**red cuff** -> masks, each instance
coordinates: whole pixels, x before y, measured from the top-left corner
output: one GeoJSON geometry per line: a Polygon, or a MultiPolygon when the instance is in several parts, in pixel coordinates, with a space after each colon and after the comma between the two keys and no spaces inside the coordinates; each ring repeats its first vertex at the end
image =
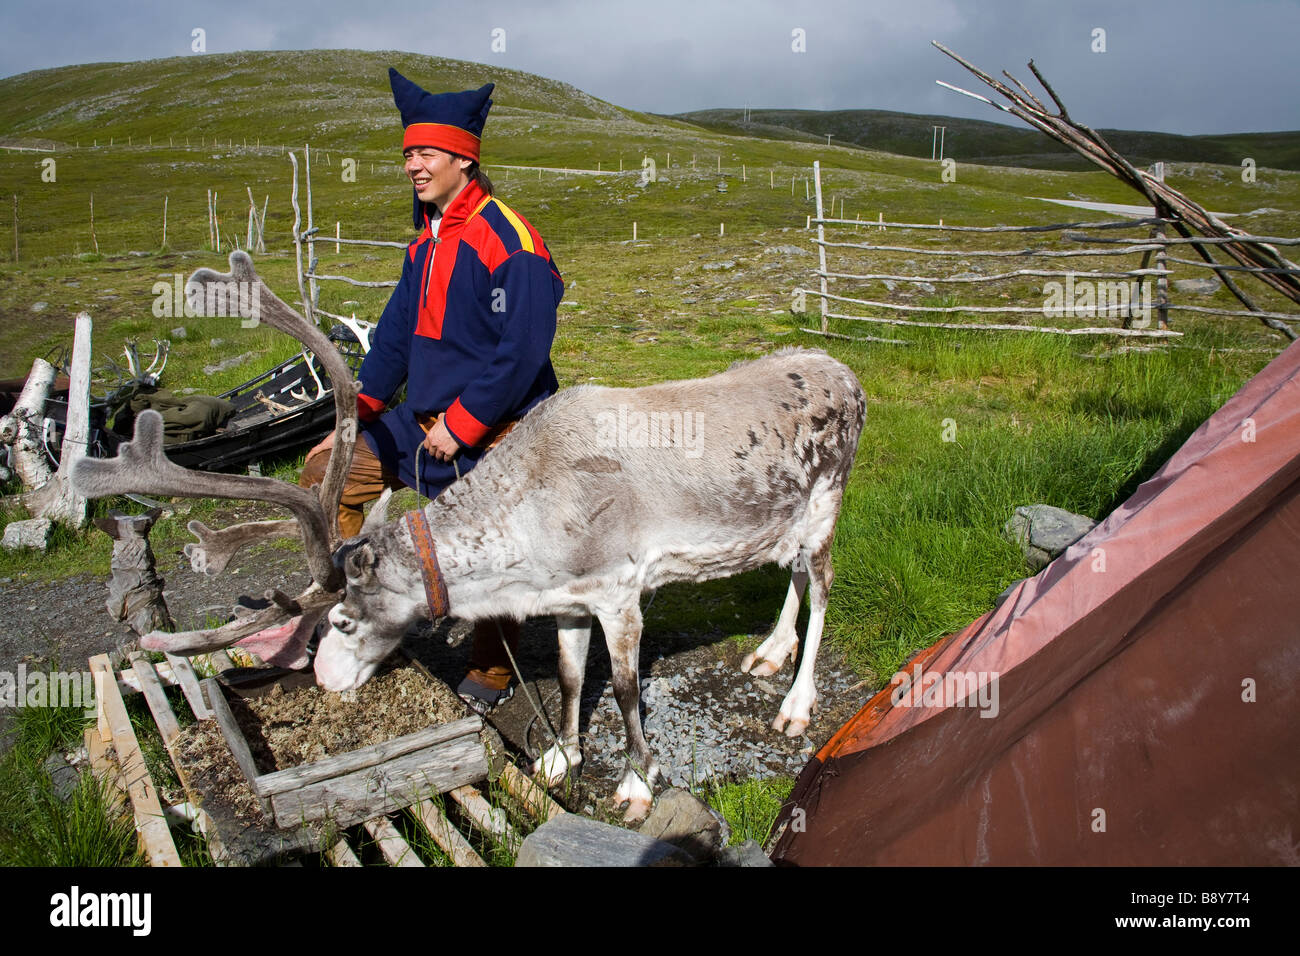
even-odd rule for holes
{"type": "Polygon", "coordinates": [[[465,409],[458,398],[445,413],[444,421],[448,430],[457,441],[464,446],[471,447],[479,445],[491,430],[491,426],[481,422],[465,409]]]}
{"type": "Polygon", "coordinates": [[[364,394],[358,393],[357,400],[357,410],[358,418],[363,422],[370,422],[376,419],[383,413],[386,403],[364,394]]]}

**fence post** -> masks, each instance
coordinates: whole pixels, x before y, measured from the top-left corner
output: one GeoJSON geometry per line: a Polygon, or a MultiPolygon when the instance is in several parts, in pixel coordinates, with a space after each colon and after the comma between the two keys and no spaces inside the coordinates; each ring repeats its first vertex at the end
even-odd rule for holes
{"type": "Polygon", "coordinates": [[[312,324],[316,324],[314,310],[318,302],[318,285],[315,277],[318,261],[314,251],[314,227],[311,182],[311,172],[310,145],[305,144],[305,173],[307,213],[307,240],[308,286],[309,300],[307,317],[312,324]]]}
{"type": "MultiPolygon", "coordinates": [[[[1168,323],[1169,287],[1168,276],[1163,274],[1157,277],[1157,320],[1159,329],[1168,329],[1168,323]]],[[[1164,271],[1167,267],[1167,248],[1162,242],[1155,256],[1156,267],[1164,271]]],[[[1159,221],[1154,228],[1154,237],[1159,240],[1164,240],[1166,235],[1165,224],[1159,221]]],[[[1156,215],[1160,215],[1159,209],[1156,215]]]]}
{"type": "Polygon", "coordinates": [[[293,171],[291,198],[291,205],[294,212],[293,234],[295,247],[296,261],[296,270],[299,293],[304,305],[304,317],[315,326],[316,322],[310,298],[304,285],[304,277],[302,263],[301,213],[298,201],[298,164],[296,153],[288,153],[293,171]]]}
{"type": "Polygon", "coordinates": [[[824,231],[822,193],[820,177],[820,166],[819,161],[814,161],[814,169],[817,217],[819,221],[818,226],[818,244],[819,254],[821,301],[821,330],[824,335],[828,331],[827,302],[826,296],[828,289],[826,274],[827,270],[826,249],[824,242],[824,231]]]}

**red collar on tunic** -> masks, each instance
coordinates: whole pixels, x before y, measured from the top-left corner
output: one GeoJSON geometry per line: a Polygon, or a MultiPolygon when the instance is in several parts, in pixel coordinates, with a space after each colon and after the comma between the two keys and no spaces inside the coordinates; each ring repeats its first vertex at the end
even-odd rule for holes
{"type": "MultiPolygon", "coordinates": [[[[476,215],[491,197],[478,185],[477,181],[471,179],[462,189],[443,212],[439,229],[439,237],[457,231],[476,215]]],[[[416,241],[421,241],[432,236],[427,203],[425,209],[425,227],[416,241]]]]}

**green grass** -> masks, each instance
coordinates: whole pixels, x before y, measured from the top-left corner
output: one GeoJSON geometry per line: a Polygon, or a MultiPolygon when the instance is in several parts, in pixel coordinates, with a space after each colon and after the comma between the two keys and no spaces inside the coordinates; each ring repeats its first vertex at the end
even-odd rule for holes
{"type": "Polygon", "coordinates": [[[77,748],[87,720],[82,707],[72,708],[21,708],[14,712],[13,744],[0,760],[0,866],[66,866],[89,867],[142,865],[131,815],[111,812],[107,788],[88,771],[81,774],[76,788],[65,801],[60,801],[42,764],[51,753],[77,748]]]}
{"type": "Polygon", "coordinates": [[[752,839],[765,846],[782,805],[792,792],[794,779],[786,777],[775,777],[717,785],[709,785],[704,795],[709,805],[723,815],[731,830],[730,846],[752,839]]]}

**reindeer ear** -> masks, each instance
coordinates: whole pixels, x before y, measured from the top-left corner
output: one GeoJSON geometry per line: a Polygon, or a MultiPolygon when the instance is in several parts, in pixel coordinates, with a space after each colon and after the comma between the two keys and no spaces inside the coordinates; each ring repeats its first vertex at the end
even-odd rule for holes
{"type": "Polygon", "coordinates": [[[373,579],[377,560],[369,541],[362,541],[348,552],[345,562],[345,572],[349,582],[360,583],[367,583],[373,579]]]}

